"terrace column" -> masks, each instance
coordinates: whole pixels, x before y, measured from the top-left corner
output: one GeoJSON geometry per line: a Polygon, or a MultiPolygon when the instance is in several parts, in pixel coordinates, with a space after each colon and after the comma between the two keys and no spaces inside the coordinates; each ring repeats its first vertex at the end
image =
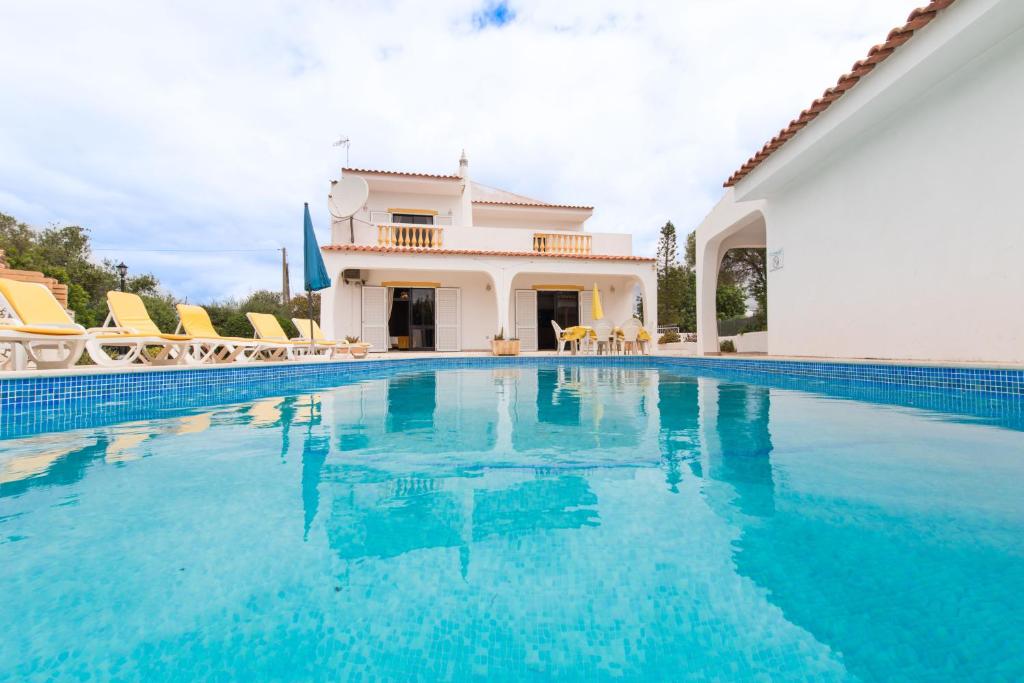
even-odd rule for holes
{"type": "Polygon", "coordinates": [[[642,321],[645,327],[651,334],[656,345],[658,337],[657,330],[658,322],[657,281],[656,266],[650,263],[649,269],[640,277],[640,288],[643,305],[644,320],[642,321]]]}
{"type": "Polygon", "coordinates": [[[492,273],[496,302],[496,324],[494,334],[503,328],[506,338],[515,336],[515,330],[510,318],[511,284],[512,278],[507,275],[502,268],[492,273]]]}
{"type": "Polygon", "coordinates": [[[717,284],[721,258],[718,242],[713,241],[702,246],[698,241],[697,258],[697,355],[719,354],[716,304],[717,284]]]}
{"type": "Polygon", "coordinates": [[[339,283],[340,273],[332,281],[332,286],[320,291],[320,319],[319,324],[325,335],[330,339],[339,339],[335,325],[334,316],[335,298],[336,288],[340,286],[345,286],[339,283]]]}

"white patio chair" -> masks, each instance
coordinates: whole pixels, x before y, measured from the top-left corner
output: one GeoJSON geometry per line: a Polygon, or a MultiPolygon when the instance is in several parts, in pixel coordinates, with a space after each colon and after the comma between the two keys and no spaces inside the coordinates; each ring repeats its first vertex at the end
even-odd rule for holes
{"type": "Polygon", "coordinates": [[[555,333],[558,346],[557,352],[560,356],[563,352],[567,343],[570,344],[571,353],[575,354],[578,347],[576,340],[569,340],[565,338],[565,331],[558,325],[556,321],[552,320],[551,323],[555,333]]]}
{"type": "Polygon", "coordinates": [[[594,329],[596,336],[595,344],[596,352],[599,356],[602,353],[611,354],[617,350],[618,343],[614,331],[613,325],[609,322],[605,320],[597,320],[594,325],[594,329]]]}
{"type": "Polygon", "coordinates": [[[635,320],[630,320],[622,325],[623,335],[623,352],[628,355],[632,353],[634,354],[639,353],[639,346],[638,337],[641,327],[637,325],[635,320]]]}
{"type": "Polygon", "coordinates": [[[633,324],[638,328],[638,338],[637,343],[641,353],[648,355],[650,355],[653,343],[654,337],[643,325],[642,321],[634,316],[628,323],[633,324]],[[641,332],[646,333],[648,339],[640,339],[639,336],[641,332]]]}

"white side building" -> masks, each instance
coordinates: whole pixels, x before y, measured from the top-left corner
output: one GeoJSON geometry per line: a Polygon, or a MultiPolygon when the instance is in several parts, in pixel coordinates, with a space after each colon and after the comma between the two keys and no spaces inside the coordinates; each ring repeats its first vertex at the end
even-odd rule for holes
{"type": "Polygon", "coordinates": [[[597,284],[606,319],[619,323],[633,316],[637,296],[642,297],[646,329],[656,330],[657,292],[654,259],[633,256],[631,234],[587,232],[584,227],[593,207],[548,203],[479,184],[470,179],[468,162],[463,154],[457,174],[445,175],[345,168],[341,173],[365,178],[370,190],[368,200],[352,220],[332,220],[331,243],[321,248],[333,286],[322,292],[322,321],[325,332],[331,337],[358,336],[378,350],[393,349],[453,351],[488,349],[496,333],[520,338],[523,351],[554,348],[553,319],[561,326],[590,323],[592,290],[597,284]]]}
{"type": "Polygon", "coordinates": [[[697,230],[699,353],[718,352],[714,289],[723,253],[734,247],[766,247],[769,255],[767,352],[773,355],[1002,362],[1024,362],[1024,206],[1020,194],[1024,182],[1024,2],[1017,0],[934,0],[891,34],[727,181],[727,192],[697,230]]]}

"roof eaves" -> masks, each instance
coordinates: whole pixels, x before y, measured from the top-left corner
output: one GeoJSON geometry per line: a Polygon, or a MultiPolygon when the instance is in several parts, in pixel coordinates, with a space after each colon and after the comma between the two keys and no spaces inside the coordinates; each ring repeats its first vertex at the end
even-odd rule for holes
{"type": "Polygon", "coordinates": [[[368,253],[405,254],[452,255],[496,256],[520,257],[561,258],[579,260],[606,260],[640,262],[655,262],[654,258],[635,256],[595,254],[566,254],[525,251],[500,251],[457,249],[444,249],[346,244],[334,244],[321,247],[322,251],[343,251],[368,253]]]}
{"type": "Polygon", "coordinates": [[[355,173],[409,177],[448,180],[461,180],[461,176],[446,174],[437,174],[413,172],[357,168],[353,167],[343,167],[342,171],[355,173]]]}
{"type": "Polygon", "coordinates": [[[576,210],[588,210],[592,211],[594,207],[590,206],[543,203],[513,202],[505,201],[474,200],[472,204],[525,207],[544,208],[571,209],[576,210]]]}
{"type": "Polygon", "coordinates": [[[767,143],[724,182],[723,187],[731,187],[751,172],[773,153],[858,83],[865,76],[913,36],[914,32],[929,24],[937,16],[938,12],[952,5],[956,0],[932,0],[927,6],[915,9],[910,14],[905,24],[890,31],[885,42],[872,47],[865,58],[856,62],[849,73],[842,75],[834,86],[828,89],[784,129],[767,143]]]}

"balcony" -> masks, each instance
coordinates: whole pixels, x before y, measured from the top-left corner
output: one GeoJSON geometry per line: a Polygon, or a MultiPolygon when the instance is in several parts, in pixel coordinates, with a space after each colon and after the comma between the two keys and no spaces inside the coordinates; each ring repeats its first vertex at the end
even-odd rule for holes
{"type": "Polygon", "coordinates": [[[533,233],[533,251],[537,253],[587,255],[592,253],[592,236],[584,233],[533,233]]]}
{"type": "Polygon", "coordinates": [[[396,224],[379,224],[377,228],[377,245],[382,246],[388,246],[422,248],[442,248],[444,228],[430,225],[396,224]]]}
{"type": "Polygon", "coordinates": [[[628,233],[597,233],[574,231],[535,230],[503,227],[399,224],[391,223],[356,224],[351,234],[347,222],[336,221],[334,225],[333,241],[338,244],[353,242],[359,245],[436,250],[463,250],[500,251],[573,256],[604,255],[618,255],[627,256],[632,254],[632,239],[628,233]]]}

